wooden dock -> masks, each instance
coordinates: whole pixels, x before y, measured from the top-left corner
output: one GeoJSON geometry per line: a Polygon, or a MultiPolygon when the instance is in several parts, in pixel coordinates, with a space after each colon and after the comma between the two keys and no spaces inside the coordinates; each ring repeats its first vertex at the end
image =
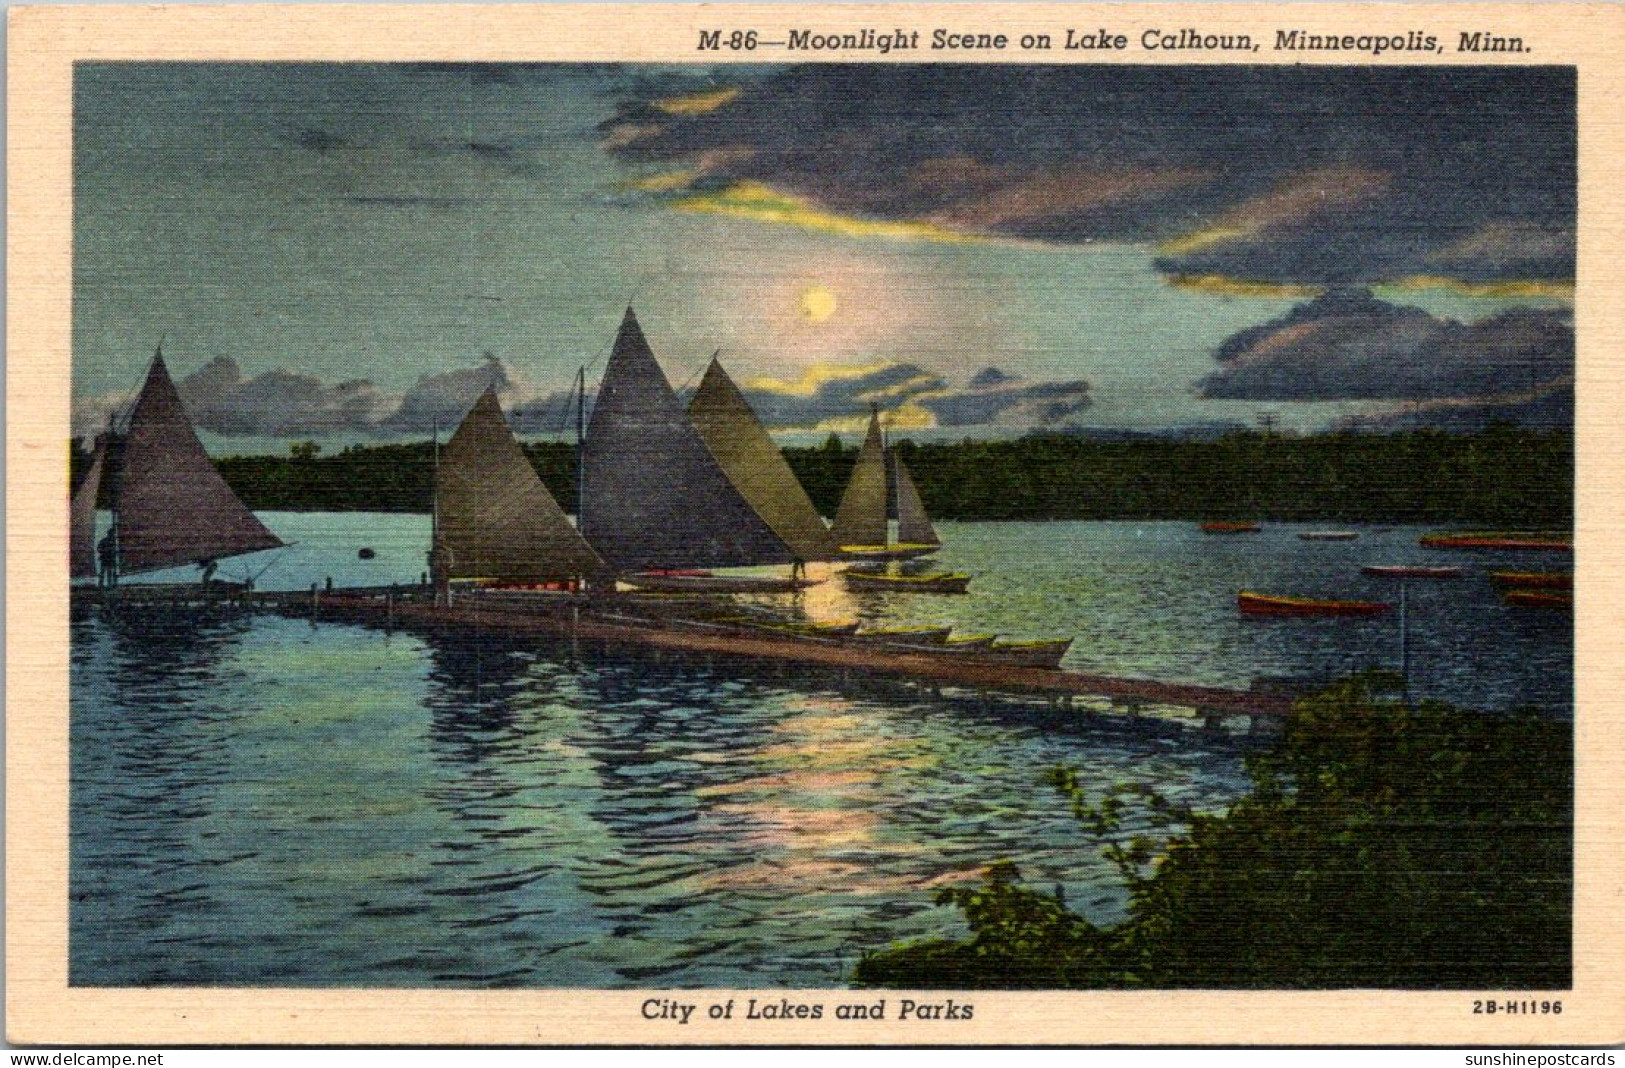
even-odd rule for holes
{"type": "Polygon", "coordinates": [[[844,672],[906,679],[934,687],[954,687],[983,692],[1039,697],[1066,706],[1075,698],[1102,698],[1131,711],[1150,705],[1190,709],[1212,727],[1227,716],[1248,716],[1253,727],[1276,725],[1291,709],[1292,697],[1277,691],[1240,690],[1018,666],[965,654],[911,650],[827,637],[773,632],[765,629],[711,622],[624,597],[591,601],[562,594],[529,604],[526,595],[463,594],[448,608],[433,605],[422,587],[382,587],[376,590],[328,590],[252,595],[256,604],[291,617],[412,631],[542,634],[588,642],[692,654],[737,657],[770,663],[807,665],[844,672]]]}

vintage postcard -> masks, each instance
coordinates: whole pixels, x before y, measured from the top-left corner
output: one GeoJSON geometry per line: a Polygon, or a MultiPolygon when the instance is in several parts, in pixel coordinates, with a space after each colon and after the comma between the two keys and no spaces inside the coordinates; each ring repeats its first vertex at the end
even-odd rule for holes
{"type": "Polygon", "coordinates": [[[18,7],[10,16],[7,429],[7,1034],[15,1044],[1606,1044],[1624,1041],[1618,570],[1624,11],[1607,5],[770,5],[18,7]]]}

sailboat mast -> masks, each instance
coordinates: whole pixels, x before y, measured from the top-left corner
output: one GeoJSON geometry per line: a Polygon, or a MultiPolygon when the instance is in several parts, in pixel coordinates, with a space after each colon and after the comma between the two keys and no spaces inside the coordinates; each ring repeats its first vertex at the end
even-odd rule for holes
{"type": "Polygon", "coordinates": [[[433,465],[432,497],[431,512],[431,550],[439,544],[439,461],[438,420],[436,416],[432,421],[433,465]]]}
{"type": "Polygon", "coordinates": [[[585,464],[585,451],[584,447],[585,431],[584,399],[585,395],[585,364],[578,368],[577,387],[577,503],[576,530],[583,531],[585,464]]]}

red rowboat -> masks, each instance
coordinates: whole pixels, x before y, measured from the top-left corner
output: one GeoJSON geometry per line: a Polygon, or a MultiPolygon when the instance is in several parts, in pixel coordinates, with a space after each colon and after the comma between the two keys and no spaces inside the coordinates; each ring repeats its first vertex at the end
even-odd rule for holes
{"type": "Polygon", "coordinates": [[[1422,536],[1419,541],[1421,547],[1440,549],[1482,549],[1531,550],[1573,552],[1572,538],[1562,534],[1547,532],[1524,533],[1482,532],[1450,532],[1422,536]]]}
{"type": "Polygon", "coordinates": [[[1573,573],[1565,573],[1495,571],[1489,575],[1496,586],[1526,589],[1572,590],[1573,573]]]}
{"type": "Polygon", "coordinates": [[[1238,594],[1238,606],[1241,612],[1248,615],[1294,617],[1362,617],[1379,615],[1389,611],[1391,607],[1388,603],[1353,601],[1328,600],[1270,595],[1243,591],[1238,594]]]}
{"type": "Polygon", "coordinates": [[[1200,524],[1201,532],[1209,534],[1228,534],[1251,533],[1259,532],[1262,528],[1259,524],[1251,522],[1225,521],[1209,521],[1200,524]]]}
{"type": "Polygon", "coordinates": [[[1502,594],[1503,603],[1510,607],[1524,608],[1573,609],[1573,592],[1529,589],[1510,589],[1502,594]]]}

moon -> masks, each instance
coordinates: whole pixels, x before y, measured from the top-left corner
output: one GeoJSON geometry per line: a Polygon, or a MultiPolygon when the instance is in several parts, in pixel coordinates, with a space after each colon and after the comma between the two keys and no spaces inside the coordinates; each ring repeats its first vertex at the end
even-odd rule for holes
{"type": "Polygon", "coordinates": [[[798,313],[805,320],[812,323],[820,323],[829,319],[837,310],[838,302],[834,293],[822,285],[814,285],[802,291],[798,300],[798,313]]]}

